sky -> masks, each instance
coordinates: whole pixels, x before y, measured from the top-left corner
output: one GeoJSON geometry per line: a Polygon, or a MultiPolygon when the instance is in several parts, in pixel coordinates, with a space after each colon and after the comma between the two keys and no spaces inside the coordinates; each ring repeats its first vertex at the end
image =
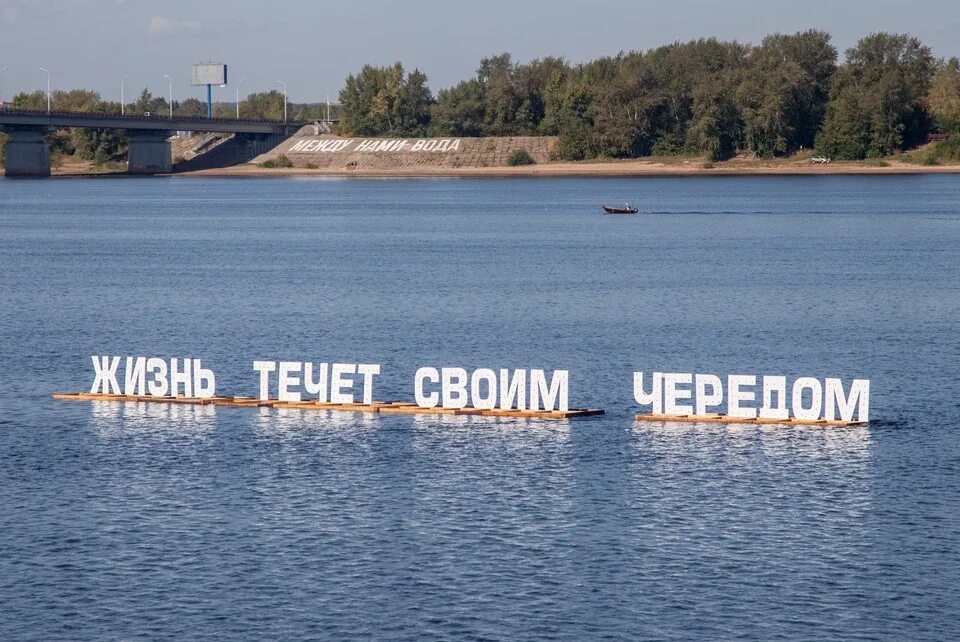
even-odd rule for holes
{"type": "Polygon", "coordinates": [[[190,64],[219,61],[229,65],[229,87],[214,89],[214,100],[234,101],[239,80],[245,79],[240,94],[281,88],[277,80],[285,81],[292,102],[325,101],[328,92],[334,100],[346,77],[366,64],[385,65],[400,60],[406,68],[424,71],[434,92],[473,75],[481,58],[506,51],[522,62],[553,54],[574,63],[608,55],[707,36],[757,43],[767,34],[816,28],[828,31],[841,52],[869,33],[880,31],[906,32],[916,36],[942,57],[960,56],[960,0],[720,0],[675,0],[652,2],[633,0],[552,1],[488,0],[461,3],[455,0],[360,0],[325,2],[311,0],[0,0],[0,69],[0,99],[6,100],[16,92],[46,88],[46,76],[39,67],[49,68],[53,89],[87,88],[100,92],[104,99],[119,100],[122,76],[130,74],[124,86],[127,101],[145,87],[165,97],[170,89],[163,73],[172,76],[174,100],[205,97],[204,88],[190,86],[190,64]]]}

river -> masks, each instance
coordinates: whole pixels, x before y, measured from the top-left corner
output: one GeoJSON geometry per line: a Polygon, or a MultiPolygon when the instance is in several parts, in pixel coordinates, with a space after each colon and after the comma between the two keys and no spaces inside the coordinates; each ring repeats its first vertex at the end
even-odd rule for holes
{"type": "Polygon", "coordinates": [[[0,180],[0,637],[5,639],[408,638],[956,639],[960,632],[960,178],[954,176],[828,177],[623,179],[400,180],[163,178],[0,180]],[[90,355],[201,356],[223,393],[256,395],[255,358],[379,363],[377,398],[412,400],[412,375],[419,366],[569,369],[571,405],[605,408],[606,416],[559,422],[423,416],[377,416],[231,408],[65,402],[49,395],[90,388],[90,355]],[[848,428],[636,424],[631,375],[634,370],[870,378],[871,424],[848,428]],[[638,205],[637,216],[602,216],[600,202],[638,205]]]}

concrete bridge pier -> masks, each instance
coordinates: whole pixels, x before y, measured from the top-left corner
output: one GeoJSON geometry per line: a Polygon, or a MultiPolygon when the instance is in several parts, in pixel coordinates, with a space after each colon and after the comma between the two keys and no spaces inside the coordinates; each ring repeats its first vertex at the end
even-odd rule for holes
{"type": "Polygon", "coordinates": [[[149,174],[168,173],[172,172],[172,163],[171,148],[169,140],[170,132],[154,130],[126,130],[129,142],[128,153],[128,174],[149,174]]]}
{"type": "Polygon", "coordinates": [[[49,176],[51,172],[49,146],[44,137],[48,130],[46,126],[30,127],[3,127],[7,137],[5,157],[5,176],[49,176]]]}

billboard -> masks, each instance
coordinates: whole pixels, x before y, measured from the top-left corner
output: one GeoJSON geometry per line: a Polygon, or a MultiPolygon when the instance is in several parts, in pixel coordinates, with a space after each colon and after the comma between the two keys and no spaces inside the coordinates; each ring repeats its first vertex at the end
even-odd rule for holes
{"type": "Polygon", "coordinates": [[[216,63],[204,63],[191,66],[191,85],[227,85],[227,65],[216,63]]]}

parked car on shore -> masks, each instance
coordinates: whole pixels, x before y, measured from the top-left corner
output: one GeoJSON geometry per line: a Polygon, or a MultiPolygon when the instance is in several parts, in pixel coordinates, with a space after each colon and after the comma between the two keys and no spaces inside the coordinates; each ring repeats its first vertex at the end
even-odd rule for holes
{"type": "Polygon", "coordinates": [[[829,157],[819,156],[815,156],[810,160],[816,164],[827,164],[831,162],[831,160],[829,157]]]}

